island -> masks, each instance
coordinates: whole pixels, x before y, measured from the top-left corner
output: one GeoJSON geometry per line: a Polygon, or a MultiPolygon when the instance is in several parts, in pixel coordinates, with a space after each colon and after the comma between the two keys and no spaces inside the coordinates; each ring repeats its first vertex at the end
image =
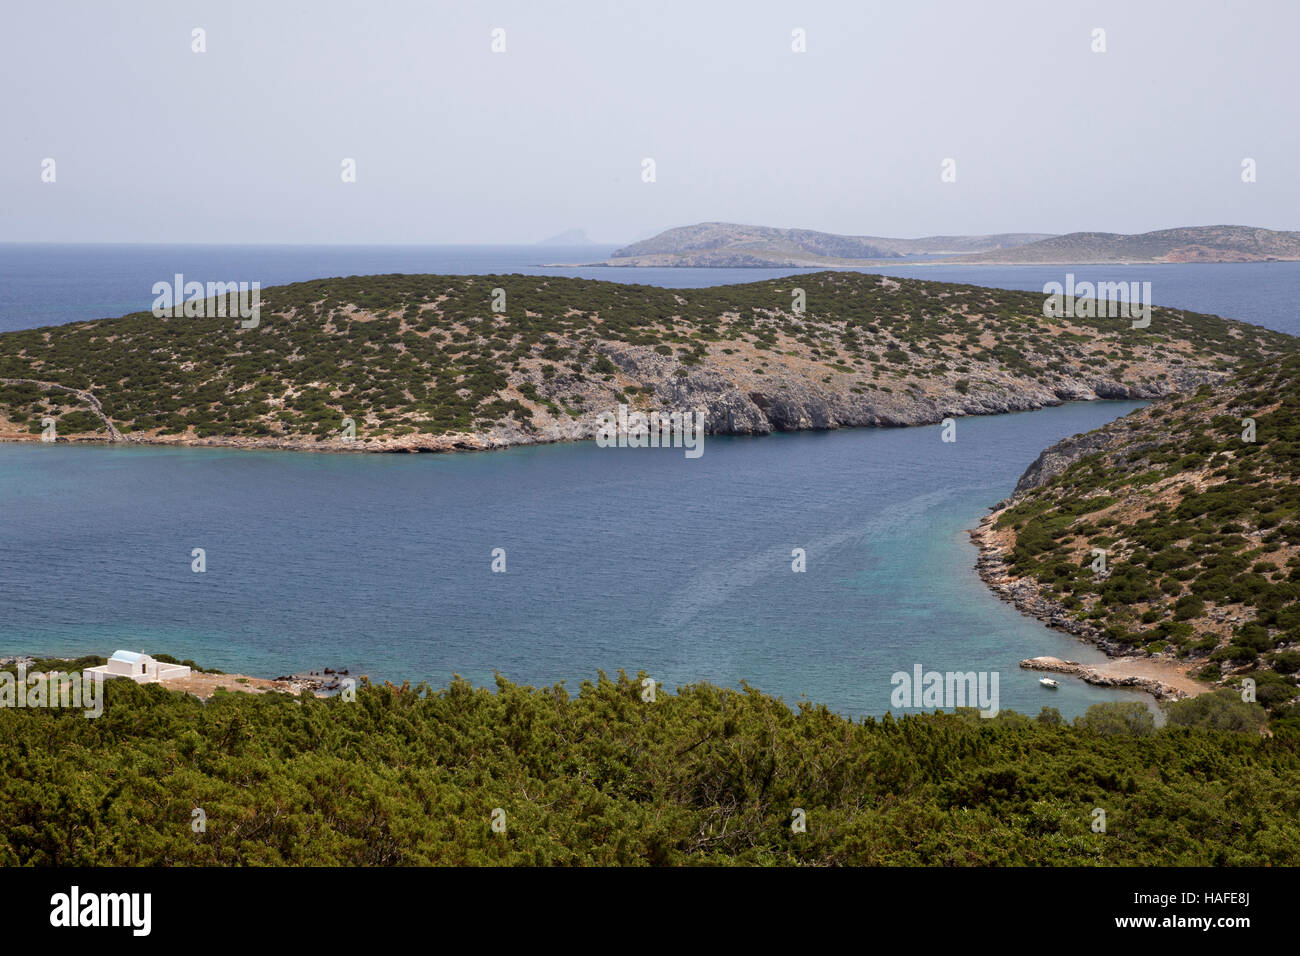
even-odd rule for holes
{"type": "Polygon", "coordinates": [[[708,434],[760,435],[787,430],[934,424],[947,418],[1029,410],[1076,400],[1151,398],[1194,391],[1248,363],[1269,361],[1294,352],[1300,340],[1240,322],[1174,309],[1154,308],[1145,328],[1125,318],[1046,318],[1041,294],[831,271],[759,282],[699,289],[673,289],[560,277],[388,275],[325,279],[265,289],[255,326],[205,300],[194,317],[145,313],[0,334],[0,440],[111,441],[328,451],[449,451],[592,439],[603,417],[622,405],[649,412],[704,411],[708,434]]]}
{"type": "Polygon", "coordinates": [[[1042,265],[1300,261],[1300,233],[1234,225],[1181,227],[1131,235],[1097,232],[1073,232],[1068,234],[1012,233],[971,236],[940,236],[912,239],[838,235],[804,229],[789,229],[711,222],[669,229],[656,236],[615,250],[601,265],[625,267],[758,268],[864,268],[903,264],[1042,265]]]}

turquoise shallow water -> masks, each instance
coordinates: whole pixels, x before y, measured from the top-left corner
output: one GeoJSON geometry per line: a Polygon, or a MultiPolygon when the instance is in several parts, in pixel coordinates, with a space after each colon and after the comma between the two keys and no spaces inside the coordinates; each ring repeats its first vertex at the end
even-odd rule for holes
{"type": "Polygon", "coordinates": [[[973,571],[975,551],[965,533],[1048,443],[1123,415],[1138,403],[1103,402],[959,421],[957,443],[944,444],[938,426],[706,439],[704,456],[688,461],[679,449],[602,449],[588,443],[452,455],[388,456],[0,444],[0,652],[108,653],[118,646],[163,652],[261,676],[332,665],[384,679],[445,683],[454,673],[488,684],[496,671],[530,685],[580,681],[604,670],[644,671],[671,686],[706,680],[734,686],[742,680],[793,703],[803,696],[854,717],[889,710],[890,675],[920,662],[926,669],[999,672],[1001,706],[1033,713],[1047,703],[1072,716],[1098,700],[1143,697],[1064,681],[1059,692],[1044,691],[1016,662],[1041,653],[1100,660],[1100,654],[1023,616],[990,594],[973,571]],[[791,572],[792,548],[806,549],[807,572],[791,572]],[[191,571],[191,549],[206,549],[206,573],[191,571]],[[507,573],[491,572],[493,548],[505,548],[507,573]]]}

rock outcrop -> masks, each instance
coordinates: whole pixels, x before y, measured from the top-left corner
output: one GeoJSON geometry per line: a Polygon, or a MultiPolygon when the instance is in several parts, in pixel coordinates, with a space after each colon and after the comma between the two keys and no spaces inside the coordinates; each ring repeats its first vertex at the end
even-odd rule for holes
{"type": "Polygon", "coordinates": [[[1139,675],[1113,675],[1102,673],[1098,669],[1075,661],[1065,660],[1049,656],[1043,656],[1020,661],[1019,667],[1026,669],[1066,674],[1074,676],[1094,686],[1141,689],[1150,693],[1159,700],[1178,700],[1191,696],[1184,691],[1158,679],[1139,675]]]}

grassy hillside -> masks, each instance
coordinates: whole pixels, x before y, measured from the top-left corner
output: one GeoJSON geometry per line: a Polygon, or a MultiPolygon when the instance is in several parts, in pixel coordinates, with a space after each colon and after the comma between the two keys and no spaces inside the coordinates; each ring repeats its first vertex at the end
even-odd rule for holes
{"type": "Polygon", "coordinates": [[[1297,340],[1239,323],[1177,310],[1156,310],[1149,329],[1132,329],[1127,319],[1044,319],[1041,295],[856,274],[824,273],[735,286],[682,290],[555,277],[386,275],[312,281],[264,290],[260,325],[244,330],[236,318],[158,318],[145,314],[0,334],[0,406],[0,437],[36,436],[44,416],[56,418],[59,438],[109,438],[108,423],[133,440],[335,442],[346,416],[356,421],[357,447],[475,447],[592,436],[596,414],[623,402],[648,408],[709,407],[711,432],[754,433],[783,428],[933,422],[944,416],[1030,408],[1071,398],[1146,396],[1187,388],[1245,362],[1293,351],[1297,340]],[[806,290],[807,312],[794,314],[791,289],[806,290]],[[495,288],[505,290],[505,313],[491,311],[495,288]]]}
{"type": "Polygon", "coordinates": [[[1156,732],[1143,705],[1099,705],[1070,727],[1049,708],[1034,720],[1006,711],[990,721],[969,713],[851,722],[816,706],[793,711],[768,696],[699,685],[643,702],[639,680],[584,682],[578,694],[499,683],[495,693],[456,682],[440,693],[362,685],[355,701],[221,692],[206,703],[156,686],[110,681],[103,716],[89,721],[78,711],[0,709],[0,865],[465,864],[1259,865],[1300,865],[1300,733],[1293,721],[1275,720],[1272,738],[1256,733],[1259,707],[1216,697],[1172,705],[1169,726],[1156,732]],[[793,831],[794,809],[803,809],[807,832],[793,831]],[[1105,833],[1093,832],[1097,808],[1106,811],[1105,833]],[[202,833],[191,828],[196,808],[207,818],[202,833]],[[504,833],[490,828],[497,809],[504,812],[504,833]]]}
{"type": "Polygon", "coordinates": [[[1074,619],[1089,624],[1116,647],[1170,656],[1194,667],[1205,678],[1237,685],[1244,676],[1257,680],[1259,701],[1274,707],[1300,696],[1300,493],[1300,358],[1248,370],[1217,387],[1205,387],[1190,396],[1158,402],[1098,431],[1066,441],[1045,453],[1012,503],[992,518],[994,534],[1014,573],[1034,582],[1042,594],[1074,619]],[[1106,573],[1093,573],[1094,548],[1107,551],[1106,573]],[[1254,441],[1243,440],[1247,418],[1254,422],[1254,441]]]}

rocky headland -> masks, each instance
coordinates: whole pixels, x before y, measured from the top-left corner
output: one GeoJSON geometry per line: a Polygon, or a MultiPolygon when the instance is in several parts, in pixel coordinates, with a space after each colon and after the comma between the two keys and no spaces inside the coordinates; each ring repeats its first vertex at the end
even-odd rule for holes
{"type": "Polygon", "coordinates": [[[1275,363],[1255,366],[1191,394],[1158,401],[1096,431],[1068,438],[1045,450],[1023,475],[1011,499],[998,503],[971,534],[979,550],[976,568],[991,590],[1024,612],[1128,662],[1130,673],[1150,677],[1168,673],[1171,685],[1192,674],[1206,686],[1229,685],[1273,708],[1300,698],[1300,455],[1300,359],[1289,357],[1275,363]]]}

